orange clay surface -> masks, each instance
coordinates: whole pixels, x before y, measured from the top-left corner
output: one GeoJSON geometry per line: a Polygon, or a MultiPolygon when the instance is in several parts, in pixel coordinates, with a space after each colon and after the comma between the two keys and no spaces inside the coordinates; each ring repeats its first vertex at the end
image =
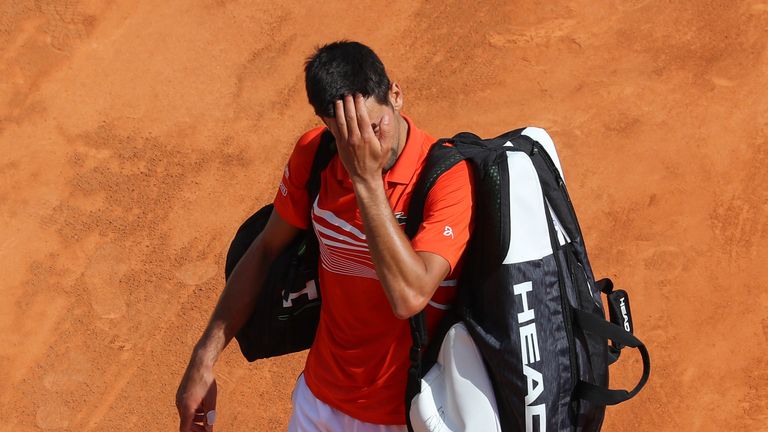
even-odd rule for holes
{"type": "MultiPolygon", "coordinates": [[[[0,380],[0,431],[176,431],[175,391],[192,348],[202,332],[222,288],[225,251],[239,223],[273,198],[284,164],[299,134],[320,123],[305,100],[302,63],[316,45],[343,37],[363,41],[375,49],[405,92],[405,110],[421,127],[439,137],[469,129],[487,137],[527,124],[547,128],[557,144],[597,277],[609,276],[630,292],[637,333],[649,346],[653,363],[651,380],[639,397],[607,411],[606,431],[768,431],[768,290],[768,217],[768,1],[611,1],[351,2],[347,5],[316,1],[4,1],[0,1],[0,380]]],[[[247,364],[233,341],[217,363],[219,431],[284,431],[289,417],[291,390],[306,354],[247,364]]],[[[612,369],[613,386],[633,386],[640,373],[639,355],[629,350],[612,369]]]]}

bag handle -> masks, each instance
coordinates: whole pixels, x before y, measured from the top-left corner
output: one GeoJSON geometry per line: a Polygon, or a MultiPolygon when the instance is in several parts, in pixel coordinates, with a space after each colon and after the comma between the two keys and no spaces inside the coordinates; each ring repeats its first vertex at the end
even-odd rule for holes
{"type": "Polygon", "coordinates": [[[614,405],[628,400],[636,395],[646,383],[650,374],[650,360],[648,351],[644,344],[632,334],[628,332],[621,327],[596,315],[579,309],[572,308],[574,323],[583,330],[606,338],[620,344],[638,349],[642,357],[643,367],[643,374],[637,385],[630,391],[620,389],[616,390],[603,387],[581,380],[575,385],[574,396],[599,405],[614,405]]]}

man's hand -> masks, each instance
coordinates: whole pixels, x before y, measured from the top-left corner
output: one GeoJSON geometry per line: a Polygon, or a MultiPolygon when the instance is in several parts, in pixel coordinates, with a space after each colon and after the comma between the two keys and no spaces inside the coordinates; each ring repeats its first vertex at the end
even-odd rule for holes
{"type": "Polygon", "coordinates": [[[394,120],[392,114],[388,112],[384,114],[379,124],[379,134],[374,133],[363,96],[357,93],[354,97],[349,95],[335,102],[336,133],[338,154],[352,181],[376,181],[381,182],[382,171],[390,159],[394,142],[394,120]]]}
{"type": "Polygon", "coordinates": [[[193,357],[188,366],[182,379],[176,394],[176,405],[180,418],[179,432],[212,432],[215,415],[207,416],[209,412],[216,409],[217,387],[212,367],[195,361],[193,357]]]}

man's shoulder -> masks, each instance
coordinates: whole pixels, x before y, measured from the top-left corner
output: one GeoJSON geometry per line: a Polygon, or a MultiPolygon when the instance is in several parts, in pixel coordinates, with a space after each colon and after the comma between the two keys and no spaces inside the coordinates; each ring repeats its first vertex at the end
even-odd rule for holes
{"type": "Polygon", "coordinates": [[[307,131],[302,134],[298,140],[296,144],[297,147],[316,147],[319,143],[323,132],[327,129],[323,126],[318,126],[307,131]]]}
{"type": "Polygon", "coordinates": [[[471,164],[466,160],[461,160],[442,174],[436,181],[432,190],[441,191],[445,190],[448,191],[460,189],[461,190],[471,191],[474,185],[474,181],[471,164]]]}
{"type": "MultiPolygon", "coordinates": [[[[474,185],[471,163],[464,158],[439,176],[429,193],[430,198],[437,198],[444,193],[451,192],[458,190],[463,190],[470,194],[474,185]]],[[[418,182],[418,178],[428,174],[424,170],[429,169],[425,165],[430,151],[432,147],[438,140],[434,138],[431,134],[413,125],[418,131],[424,147],[421,161],[422,165],[422,169],[419,175],[413,179],[418,182]]]]}
{"type": "MultiPolygon", "coordinates": [[[[462,158],[438,177],[433,188],[449,183],[455,183],[455,186],[463,187],[469,189],[473,186],[472,175],[472,165],[469,160],[462,158]]],[[[426,148],[424,158],[422,162],[424,164],[421,175],[419,176],[430,175],[424,171],[432,169],[434,170],[441,169],[437,166],[433,165],[431,167],[426,163],[433,145],[437,140],[433,140],[426,148]]]]}
{"type": "Polygon", "coordinates": [[[308,169],[307,167],[311,165],[323,134],[326,128],[321,126],[319,127],[313,128],[305,132],[300,136],[295,145],[291,154],[289,164],[294,168],[308,169]]]}
{"type": "MultiPolygon", "coordinates": [[[[462,207],[466,204],[472,205],[474,194],[475,183],[473,171],[471,163],[465,160],[461,160],[441,174],[435,181],[427,194],[425,204],[429,207],[436,205],[439,207],[451,207],[455,205],[462,207]]],[[[420,177],[422,177],[429,174],[422,170],[420,177]]]]}

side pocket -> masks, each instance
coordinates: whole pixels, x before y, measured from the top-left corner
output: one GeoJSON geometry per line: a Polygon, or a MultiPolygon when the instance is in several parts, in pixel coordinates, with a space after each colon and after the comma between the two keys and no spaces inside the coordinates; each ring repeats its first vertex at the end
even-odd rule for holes
{"type": "Polygon", "coordinates": [[[569,244],[565,253],[568,264],[571,277],[571,282],[576,295],[576,308],[588,311],[597,311],[597,307],[594,303],[594,301],[584,268],[578,259],[573,249],[572,244],[569,244]]]}
{"type": "Polygon", "coordinates": [[[475,321],[471,319],[464,319],[463,321],[468,331],[475,334],[475,339],[476,343],[479,342],[481,347],[484,344],[490,346],[491,349],[497,351],[501,350],[502,346],[501,342],[494,336],[487,332],[479,325],[475,321]]]}

